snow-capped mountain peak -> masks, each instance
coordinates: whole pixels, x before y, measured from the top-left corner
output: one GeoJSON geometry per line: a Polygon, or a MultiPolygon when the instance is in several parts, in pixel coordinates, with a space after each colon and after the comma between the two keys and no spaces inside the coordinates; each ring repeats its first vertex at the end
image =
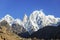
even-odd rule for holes
{"type": "Polygon", "coordinates": [[[8,14],[0,20],[0,22],[4,20],[8,22],[10,26],[14,20],[15,19],[8,14]]]}
{"type": "MultiPolygon", "coordinates": [[[[43,19],[45,19],[45,15],[41,9],[39,12],[38,10],[35,11],[30,15],[29,20],[30,22],[27,23],[29,24],[27,27],[29,26],[31,30],[33,30],[33,31],[37,31],[38,29],[43,28],[44,25],[43,25],[43,22],[44,20],[43,19]],[[29,25],[30,25],[30,26],[29,25]]],[[[31,33],[30,30],[29,31],[31,33]]]]}
{"type": "Polygon", "coordinates": [[[35,11],[30,15],[29,20],[26,24],[25,28],[27,29],[30,34],[33,32],[38,30],[46,26],[57,26],[57,23],[60,22],[60,20],[59,22],[60,18],[59,20],[55,17],[52,15],[45,15],[43,11],[41,10],[39,11],[37,10],[35,11]]]}

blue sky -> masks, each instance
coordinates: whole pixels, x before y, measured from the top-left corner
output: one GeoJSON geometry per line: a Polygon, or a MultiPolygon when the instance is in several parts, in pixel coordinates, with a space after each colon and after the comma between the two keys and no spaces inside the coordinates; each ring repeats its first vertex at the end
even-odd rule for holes
{"type": "Polygon", "coordinates": [[[0,0],[0,18],[4,17],[6,14],[9,14],[15,18],[20,18],[21,20],[24,16],[24,14],[27,14],[29,16],[34,10],[38,10],[43,9],[43,10],[47,16],[48,14],[53,15],[57,17],[60,17],[60,0],[0,0]]]}

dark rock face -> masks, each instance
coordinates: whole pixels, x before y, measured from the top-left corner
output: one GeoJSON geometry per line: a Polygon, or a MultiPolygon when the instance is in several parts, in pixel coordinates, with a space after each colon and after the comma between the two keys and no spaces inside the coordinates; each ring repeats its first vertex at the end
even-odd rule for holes
{"type": "Polygon", "coordinates": [[[7,26],[5,27],[9,26],[8,22],[4,20],[1,22],[0,21],[0,26],[7,26]]]}
{"type": "Polygon", "coordinates": [[[27,33],[23,33],[18,36],[21,36],[26,38],[30,37],[31,38],[37,37],[35,38],[43,39],[41,38],[46,39],[47,38],[48,39],[55,38],[53,39],[58,38],[60,38],[60,26],[54,27],[56,26],[47,26],[43,28],[38,30],[38,31],[35,32],[30,35],[28,34],[30,33],[25,32],[27,33]]]}
{"type": "Polygon", "coordinates": [[[16,23],[12,24],[12,28],[13,32],[17,34],[26,32],[26,31],[23,26],[22,26],[18,24],[14,24],[16,23]]]}
{"type": "Polygon", "coordinates": [[[12,28],[11,27],[8,23],[7,21],[3,20],[4,21],[0,22],[0,27],[3,26],[4,26],[8,29],[7,30],[11,31],[12,28]]]}
{"type": "Polygon", "coordinates": [[[59,38],[60,40],[60,24],[57,28],[57,30],[55,34],[55,38],[59,38]]]}
{"type": "Polygon", "coordinates": [[[56,32],[56,27],[48,26],[50,27],[46,26],[48,27],[45,27],[41,29],[40,29],[31,35],[32,37],[43,38],[54,38],[54,36],[56,32]]]}
{"type": "Polygon", "coordinates": [[[29,33],[27,32],[23,32],[25,33],[19,33],[18,35],[24,38],[31,38],[29,33]]]}

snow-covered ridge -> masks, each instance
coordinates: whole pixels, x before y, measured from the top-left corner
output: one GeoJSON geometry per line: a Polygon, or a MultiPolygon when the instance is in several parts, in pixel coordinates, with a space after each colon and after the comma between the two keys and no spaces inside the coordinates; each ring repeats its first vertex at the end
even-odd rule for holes
{"type": "Polygon", "coordinates": [[[36,10],[37,11],[33,11],[29,17],[25,14],[24,18],[22,19],[24,20],[17,19],[19,18],[15,19],[8,14],[0,20],[0,22],[4,20],[8,22],[10,26],[14,23],[16,23],[23,26],[30,34],[46,26],[58,26],[60,23],[60,18],[57,18],[52,15],[45,15],[43,11],[41,9],[40,11],[36,10]]]}

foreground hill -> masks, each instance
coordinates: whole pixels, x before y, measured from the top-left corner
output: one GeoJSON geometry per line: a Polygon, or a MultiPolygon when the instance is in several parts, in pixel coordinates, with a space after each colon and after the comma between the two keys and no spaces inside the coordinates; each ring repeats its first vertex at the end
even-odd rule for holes
{"type": "Polygon", "coordinates": [[[0,24],[0,40],[31,40],[31,38],[25,38],[21,37],[16,34],[12,32],[11,28],[7,22],[6,21],[2,21],[0,24]]]}
{"type": "Polygon", "coordinates": [[[16,34],[12,33],[9,32],[6,27],[2,26],[0,28],[0,40],[20,40],[20,39],[16,34]]]}
{"type": "Polygon", "coordinates": [[[2,21],[0,24],[0,40],[20,40],[20,38],[15,34],[10,32],[10,28],[8,31],[9,26],[10,27],[6,21],[2,21]]]}
{"type": "Polygon", "coordinates": [[[0,40],[39,40],[41,39],[33,38],[24,38],[19,36],[14,33],[11,32],[7,30],[6,26],[0,26],[0,40]]]}
{"type": "MultiPolygon", "coordinates": [[[[8,21],[7,23],[4,19],[1,23],[0,21],[0,40],[41,40],[37,38],[36,37],[32,38],[31,37],[27,38],[21,36],[21,35],[25,34],[23,35],[28,36],[29,32],[28,34],[24,32],[19,36],[19,35],[16,34],[16,30],[15,32],[10,25],[8,23],[8,21]]],[[[20,28],[20,33],[22,31],[20,28]]]]}

